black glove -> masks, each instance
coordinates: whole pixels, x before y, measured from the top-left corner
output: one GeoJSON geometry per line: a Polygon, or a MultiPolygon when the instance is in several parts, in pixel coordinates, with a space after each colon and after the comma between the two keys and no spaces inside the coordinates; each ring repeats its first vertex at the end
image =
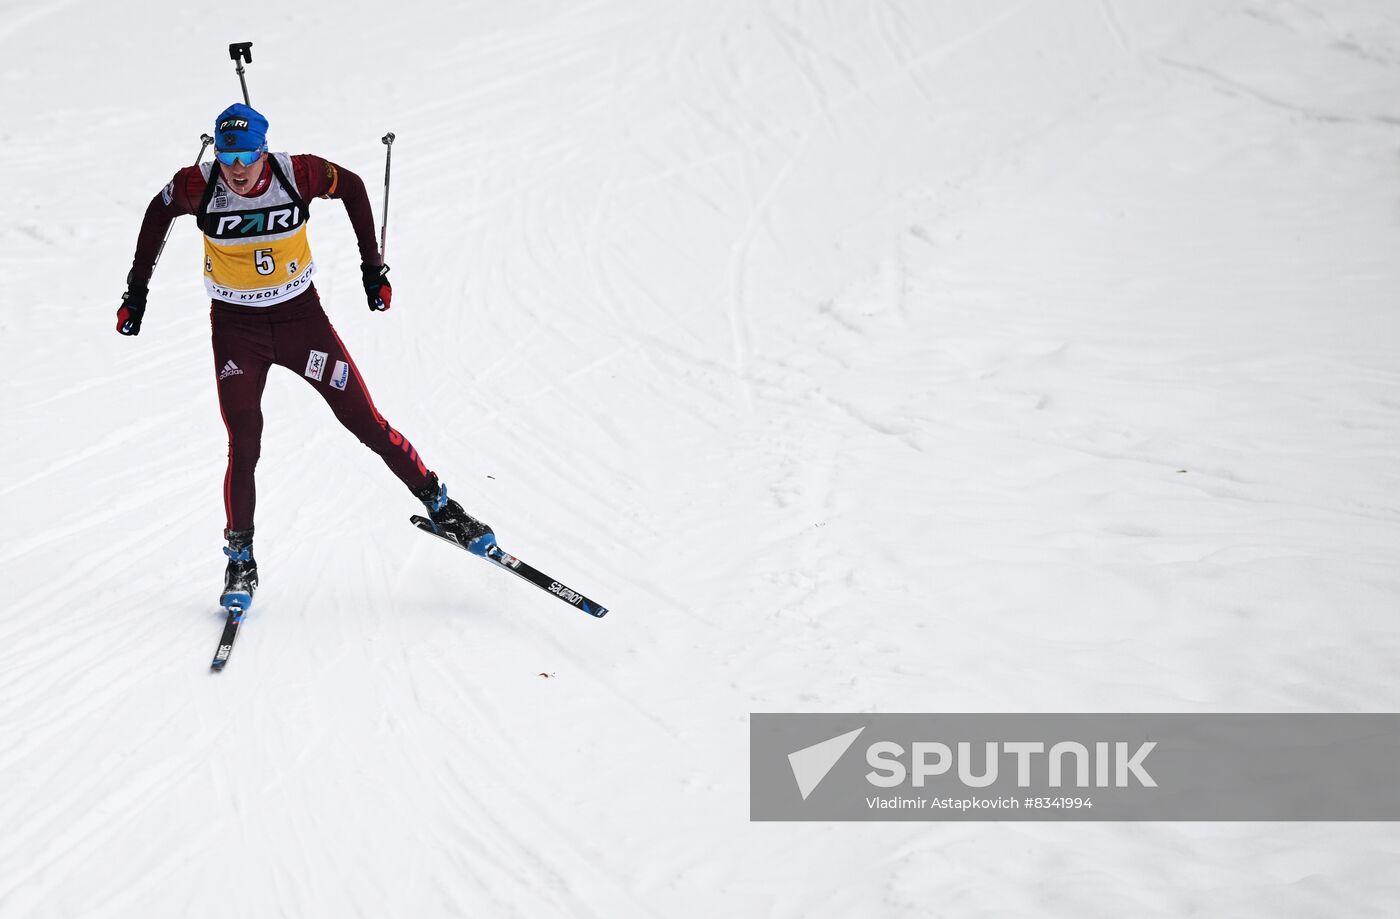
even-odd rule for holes
{"type": "Polygon", "coordinates": [[[139,334],[147,302],[148,286],[146,282],[135,279],[128,275],[128,290],[122,295],[122,304],[117,313],[116,329],[121,335],[134,336],[139,334]]]}
{"type": "Polygon", "coordinates": [[[389,270],[388,266],[362,263],[361,267],[363,284],[366,292],[368,305],[371,311],[382,311],[390,309],[392,296],[392,289],[386,277],[389,270]]]}

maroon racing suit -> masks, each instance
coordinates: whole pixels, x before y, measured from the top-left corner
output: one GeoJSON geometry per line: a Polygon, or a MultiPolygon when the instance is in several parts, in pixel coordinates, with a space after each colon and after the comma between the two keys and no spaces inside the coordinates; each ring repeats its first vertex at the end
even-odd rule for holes
{"type": "MultiPolygon", "coordinates": [[[[215,375],[220,407],[228,434],[228,462],[224,485],[227,530],[240,531],[253,528],[255,501],[254,471],[259,457],[263,421],[261,399],[270,366],[277,364],[294,371],[323,397],[342,425],[382,458],[391,471],[413,492],[421,491],[433,476],[410,442],[387,423],[374,405],[362,376],[324,311],[313,284],[308,280],[304,291],[265,306],[252,306],[212,299],[210,312],[215,375]]],[[[315,155],[290,156],[293,193],[307,207],[313,196],[342,199],[357,238],[363,263],[380,265],[369,201],[360,177],[315,155]]],[[[168,186],[151,200],[142,223],[132,269],[133,280],[148,281],[170,221],[183,214],[197,214],[206,203],[206,180],[198,166],[181,169],[168,186]]],[[[254,199],[281,178],[266,164],[257,185],[247,192],[254,199]]]]}

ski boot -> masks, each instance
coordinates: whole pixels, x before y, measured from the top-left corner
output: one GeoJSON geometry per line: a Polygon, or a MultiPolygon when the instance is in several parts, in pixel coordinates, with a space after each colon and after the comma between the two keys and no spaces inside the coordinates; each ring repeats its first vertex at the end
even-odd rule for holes
{"type": "Polygon", "coordinates": [[[235,608],[246,611],[250,607],[253,595],[258,585],[257,565],[252,553],[253,527],[239,531],[225,530],[228,546],[223,549],[229,560],[226,567],[224,588],[219,604],[226,609],[235,608]]]}
{"type": "Polygon", "coordinates": [[[466,513],[457,501],[448,498],[446,486],[439,483],[436,475],[430,475],[429,482],[414,494],[424,505],[428,511],[434,533],[453,542],[474,554],[484,556],[491,546],[495,544],[494,534],[489,526],[466,513]]]}

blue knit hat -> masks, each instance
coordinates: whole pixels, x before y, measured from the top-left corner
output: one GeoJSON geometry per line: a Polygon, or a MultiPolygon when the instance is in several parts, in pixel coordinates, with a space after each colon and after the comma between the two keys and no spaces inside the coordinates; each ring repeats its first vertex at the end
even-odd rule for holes
{"type": "Polygon", "coordinates": [[[266,148],[266,132],[269,124],[265,117],[247,105],[235,102],[218,115],[215,122],[215,149],[221,151],[235,151],[262,150],[266,148]]]}

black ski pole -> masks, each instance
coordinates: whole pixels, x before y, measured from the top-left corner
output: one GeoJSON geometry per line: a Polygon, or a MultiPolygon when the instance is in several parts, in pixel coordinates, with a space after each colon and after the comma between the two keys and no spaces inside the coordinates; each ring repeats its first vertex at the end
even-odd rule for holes
{"type": "MultiPolygon", "coordinates": [[[[209,145],[213,143],[214,138],[207,134],[201,134],[201,148],[196,158],[194,165],[197,167],[200,163],[205,152],[209,145]]],[[[152,263],[152,272],[159,261],[165,246],[168,241],[174,222],[172,221],[167,227],[165,235],[152,263]]]]}
{"type": "Polygon", "coordinates": [[[244,76],[245,72],[243,65],[244,60],[251,64],[251,42],[242,42],[240,43],[230,43],[229,50],[230,59],[236,62],[236,72],[239,78],[245,104],[251,106],[244,76]]]}
{"type": "Polygon", "coordinates": [[[385,192],[383,215],[383,219],[381,227],[381,264],[385,256],[387,240],[387,220],[389,200],[391,157],[392,144],[396,135],[392,132],[388,132],[381,140],[386,146],[386,163],[384,180],[385,192]]]}

